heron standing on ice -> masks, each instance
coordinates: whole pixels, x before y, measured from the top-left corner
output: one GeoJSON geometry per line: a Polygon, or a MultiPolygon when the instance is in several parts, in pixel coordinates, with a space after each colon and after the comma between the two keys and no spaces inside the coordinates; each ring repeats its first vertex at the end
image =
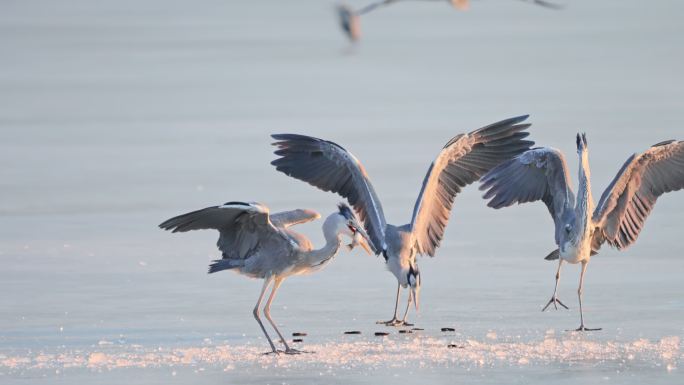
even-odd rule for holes
{"type": "Polygon", "coordinates": [[[273,283],[273,287],[263,310],[265,316],[276,332],[284,346],[286,354],[296,354],[302,352],[290,347],[270,316],[270,308],[276,293],[285,278],[294,275],[306,274],[320,269],[331,261],[336,254],[342,242],[342,234],[351,237],[350,251],[355,245],[360,245],[370,253],[366,234],[349,207],[343,203],[338,206],[338,211],[328,216],[323,225],[323,231],[326,243],[321,249],[314,249],[309,239],[291,230],[290,226],[311,221],[320,218],[319,214],[310,210],[293,210],[270,215],[267,206],[257,203],[229,202],[223,205],[210,207],[171,218],[159,225],[162,229],[177,232],[205,229],[214,229],[219,231],[220,235],[217,245],[222,254],[222,259],[216,260],[210,265],[209,273],[225,270],[234,270],[247,277],[264,279],[264,284],[253,312],[254,316],[269,343],[273,353],[279,353],[260,319],[259,307],[269,286],[273,283]]]}
{"type": "Polygon", "coordinates": [[[389,326],[411,325],[405,322],[412,300],[418,310],[421,279],[416,260],[416,254],[433,256],[442,239],[455,197],[464,187],[474,182],[495,166],[529,149],[533,142],[524,140],[529,134],[526,130],[531,124],[521,124],[527,119],[526,115],[497,122],[469,133],[455,136],[446,144],[428,170],[414,208],[411,222],[400,226],[387,224],[380,201],[376,194],[366,170],[355,156],[336,143],[308,136],[292,134],[282,134],[272,135],[278,148],[274,153],[280,157],[271,162],[277,169],[287,175],[306,182],[325,191],[335,192],[348,200],[363,221],[374,252],[383,255],[388,270],[394,274],[398,282],[394,315],[389,321],[378,321],[389,326]],[[401,287],[410,287],[407,306],[402,320],[397,315],[401,287]]]}
{"type": "Polygon", "coordinates": [[[546,310],[552,303],[557,310],[557,304],[568,309],[557,297],[557,291],[561,267],[564,261],[575,264],[582,263],[578,291],[580,318],[580,325],[577,331],[601,330],[585,328],[582,310],[582,300],[584,276],[591,257],[596,254],[604,242],[620,250],[626,248],[635,242],[658,197],[662,194],[684,188],[684,142],[671,140],[656,144],[643,153],[632,155],[624,164],[599,201],[598,206],[594,207],[591,191],[589,162],[586,135],[577,134],[577,149],[579,157],[579,184],[577,198],[573,193],[564,156],[560,151],[549,148],[535,148],[498,166],[482,177],[481,189],[486,191],[484,198],[489,199],[488,206],[497,209],[517,203],[523,203],[541,200],[545,203],[555,223],[555,241],[559,248],[550,253],[545,260],[559,260],[553,295],[542,311],[546,310]]]}

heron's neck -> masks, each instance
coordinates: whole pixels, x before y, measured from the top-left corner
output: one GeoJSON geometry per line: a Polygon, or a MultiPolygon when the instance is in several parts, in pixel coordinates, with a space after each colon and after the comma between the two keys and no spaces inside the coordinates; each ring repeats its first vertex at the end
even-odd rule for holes
{"type": "Polygon", "coordinates": [[[306,263],[310,266],[317,266],[325,264],[330,261],[337,253],[342,242],[340,233],[336,229],[333,222],[329,218],[324,224],[323,231],[326,242],[324,246],[318,249],[315,249],[306,253],[305,258],[306,263]]]}
{"type": "Polygon", "coordinates": [[[594,206],[591,190],[590,175],[590,169],[588,157],[588,151],[585,149],[579,153],[579,181],[577,198],[575,210],[578,222],[578,228],[585,229],[589,226],[594,206]]]}

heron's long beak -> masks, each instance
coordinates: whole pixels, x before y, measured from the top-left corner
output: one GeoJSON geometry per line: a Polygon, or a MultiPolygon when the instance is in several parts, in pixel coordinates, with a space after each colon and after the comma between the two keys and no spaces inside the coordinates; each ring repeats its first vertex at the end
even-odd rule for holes
{"type": "Polygon", "coordinates": [[[367,239],[365,235],[361,233],[362,229],[361,231],[357,231],[354,238],[354,243],[355,243],[359,245],[370,255],[372,255],[372,252],[367,239]]]}
{"type": "Polygon", "coordinates": [[[362,247],[369,255],[373,255],[371,248],[369,244],[370,240],[368,235],[362,227],[357,223],[353,226],[356,228],[356,233],[354,238],[354,242],[362,247]]]}

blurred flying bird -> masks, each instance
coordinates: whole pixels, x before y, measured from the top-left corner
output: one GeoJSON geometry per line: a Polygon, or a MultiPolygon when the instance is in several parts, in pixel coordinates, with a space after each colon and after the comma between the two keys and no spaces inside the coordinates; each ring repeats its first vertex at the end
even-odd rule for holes
{"type": "Polygon", "coordinates": [[[495,123],[466,134],[460,134],[452,138],[444,147],[429,168],[414,208],[411,222],[400,226],[387,225],[380,200],[376,194],[366,170],[355,156],[336,143],[308,136],[292,134],[282,134],[272,135],[278,148],[274,153],[279,157],[271,162],[279,171],[323,190],[336,193],[347,199],[359,215],[369,236],[372,248],[376,255],[382,255],[388,270],[394,274],[398,282],[394,314],[391,320],[378,322],[391,326],[410,325],[405,320],[413,300],[418,311],[421,278],[416,261],[416,254],[433,256],[442,239],[456,195],[466,186],[476,181],[493,167],[529,149],[533,142],[524,139],[529,133],[525,131],[530,125],[522,123],[528,116],[520,116],[495,123]],[[397,318],[400,290],[410,286],[407,306],[402,319],[397,318]]]}
{"type": "Polygon", "coordinates": [[[557,310],[557,304],[568,309],[557,297],[557,291],[561,267],[564,261],[574,264],[581,263],[581,271],[578,290],[580,317],[580,325],[577,331],[601,330],[585,328],[582,310],[582,300],[584,276],[591,257],[596,254],[604,242],[620,250],[626,248],[635,242],[658,197],[662,194],[684,188],[684,142],[671,140],[656,144],[643,153],[630,156],[599,200],[598,206],[594,207],[590,182],[590,173],[586,135],[577,134],[577,149],[579,157],[579,184],[577,198],[573,193],[565,159],[560,151],[550,148],[534,148],[498,166],[482,177],[480,190],[486,190],[484,198],[489,199],[488,206],[497,209],[517,203],[523,203],[541,200],[545,203],[555,223],[555,242],[559,246],[544,259],[559,261],[553,295],[542,311],[546,310],[552,303],[557,310]]]}
{"type": "Polygon", "coordinates": [[[171,218],[159,225],[162,229],[177,232],[205,229],[214,229],[219,231],[220,235],[217,245],[222,254],[222,259],[213,261],[209,268],[209,273],[225,270],[234,270],[240,274],[253,278],[263,279],[264,283],[253,312],[254,316],[271,347],[271,353],[279,353],[261,321],[259,308],[269,285],[274,284],[263,310],[264,314],[284,345],[286,354],[296,354],[302,352],[290,347],[270,316],[270,308],[276,293],[286,277],[309,273],[319,270],[334,258],[342,242],[342,234],[352,238],[352,243],[348,246],[350,250],[356,245],[360,245],[370,253],[367,235],[349,207],[343,203],[338,206],[338,210],[327,217],[323,225],[323,232],[326,243],[321,249],[314,249],[308,238],[291,230],[290,226],[311,221],[321,217],[315,211],[298,209],[270,215],[268,207],[258,203],[228,202],[223,205],[210,207],[171,218]]]}
{"type": "MultiPolygon", "coordinates": [[[[353,42],[358,41],[361,36],[361,26],[360,19],[362,15],[369,13],[379,8],[393,4],[403,0],[379,0],[371,3],[357,10],[355,10],[349,6],[343,3],[338,3],[336,8],[339,24],[346,36],[353,42]]],[[[459,10],[465,11],[469,9],[470,5],[470,0],[418,0],[421,1],[434,1],[447,2],[453,7],[459,10]]],[[[561,5],[551,2],[543,0],[521,0],[519,1],[527,2],[553,9],[562,9],[561,5]]]]}

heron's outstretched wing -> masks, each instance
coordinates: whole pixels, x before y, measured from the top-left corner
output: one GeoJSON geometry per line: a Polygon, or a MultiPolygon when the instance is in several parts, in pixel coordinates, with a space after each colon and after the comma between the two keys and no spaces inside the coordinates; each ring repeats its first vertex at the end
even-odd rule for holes
{"type": "Polygon", "coordinates": [[[634,154],[626,161],[612,182],[604,192],[595,210],[592,219],[598,226],[595,244],[606,240],[610,245],[619,249],[626,248],[635,242],[658,197],[665,193],[678,190],[684,188],[684,141],[676,141],[672,140],[656,144],[640,155],[634,154]]]}
{"type": "Polygon", "coordinates": [[[372,242],[373,251],[377,254],[383,250],[386,224],[382,207],[368,176],[364,168],[355,156],[336,143],[309,136],[290,134],[276,134],[271,136],[278,141],[273,144],[279,148],[274,153],[280,157],[270,162],[278,170],[289,176],[306,182],[320,189],[337,193],[348,200],[358,214],[372,242]]]}
{"type": "Polygon", "coordinates": [[[217,246],[223,253],[223,258],[240,259],[245,259],[251,256],[259,247],[261,243],[272,241],[275,238],[281,238],[285,241],[284,237],[272,224],[269,218],[269,211],[267,207],[258,203],[230,202],[223,205],[210,207],[185,214],[172,218],[159,225],[160,228],[174,232],[183,232],[204,229],[215,229],[219,231],[220,237],[217,246]]]}
{"type": "Polygon", "coordinates": [[[520,1],[527,2],[537,5],[550,9],[559,10],[564,8],[563,4],[558,4],[554,2],[543,0],[522,0],[520,1]]]}
{"type": "Polygon", "coordinates": [[[541,147],[529,150],[520,155],[497,166],[482,177],[480,190],[487,190],[483,198],[490,199],[488,206],[497,209],[511,205],[542,200],[546,205],[556,225],[555,239],[557,244],[559,243],[559,232],[563,230],[559,224],[564,211],[573,207],[575,199],[574,194],[570,186],[570,180],[565,159],[561,152],[555,149],[541,147]]]}
{"type": "Polygon", "coordinates": [[[531,124],[520,124],[529,117],[525,115],[500,121],[466,134],[461,134],[453,138],[446,144],[428,170],[414,208],[411,226],[413,236],[419,253],[433,256],[442,239],[450,214],[455,196],[466,186],[476,181],[484,174],[497,165],[529,149],[534,142],[523,139],[530,134],[525,131],[531,124]]]}
{"type": "Polygon", "coordinates": [[[319,213],[312,210],[300,209],[276,213],[270,215],[270,219],[274,226],[279,227],[287,227],[295,225],[312,221],[320,218],[321,217],[319,213]]]}

